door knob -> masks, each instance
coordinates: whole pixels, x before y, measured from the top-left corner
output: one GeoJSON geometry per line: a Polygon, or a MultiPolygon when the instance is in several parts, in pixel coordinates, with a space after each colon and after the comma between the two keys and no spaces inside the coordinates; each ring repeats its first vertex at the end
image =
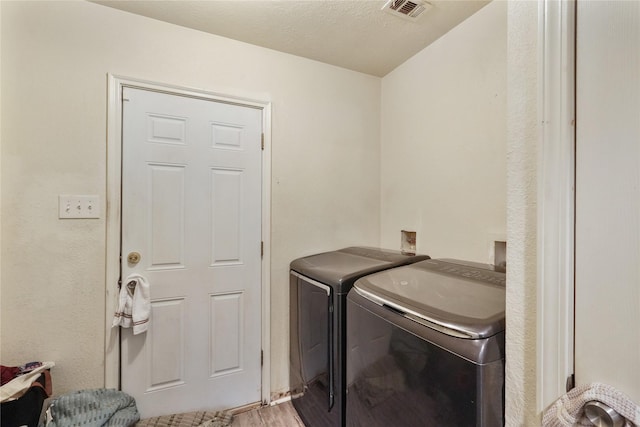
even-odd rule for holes
{"type": "Polygon", "coordinates": [[[594,400],[585,404],[585,414],[591,423],[598,427],[622,427],[625,423],[625,418],[623,417],[616,411],[607,405],[599,401],[594,400]]]}
{"type": "Polygon", "coordinates": [[[137,252],[130,252],[127,257],[127,261],[132,264],[137,264],[140,260],[141,259],[141,255],[137,252]]]}

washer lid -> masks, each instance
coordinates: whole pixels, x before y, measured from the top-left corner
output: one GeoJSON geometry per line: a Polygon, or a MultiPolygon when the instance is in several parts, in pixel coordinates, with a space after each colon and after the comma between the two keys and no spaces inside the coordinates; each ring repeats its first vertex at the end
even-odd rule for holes
{"type": "Polygon", "coordinates": [[[355,291],[375,303],[386,306],[399,313],[426,326],[455,337],[477,339],[488,337],[505,330],[505,273],[495,271],[491,269],[465,264],[452,260],[427,260],[410,265],[384,271],[361,278],[354,285],[355,291]]]}
{"type": "Polygon", "coordinates": [[[397,251],[366,247],[349,247],[340,250],[322,253],[297,259],[291,263],[291,269],[303,275],[328,285],[335,289],[339,293],[348,292],[357,279],[367,274],[373,273],[390,268],[405,265],[430,258],[425,255],[405,255],[397,251]]]}

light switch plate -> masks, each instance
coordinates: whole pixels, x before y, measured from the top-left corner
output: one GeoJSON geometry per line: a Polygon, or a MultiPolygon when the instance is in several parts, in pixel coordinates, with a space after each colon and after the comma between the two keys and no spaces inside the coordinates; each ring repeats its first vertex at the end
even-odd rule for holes
{"type": "Polygon", "coordinates": [[[59,195],[59,219],[95,219],[100,217],[99,197],[96,195],[59,195]]]}

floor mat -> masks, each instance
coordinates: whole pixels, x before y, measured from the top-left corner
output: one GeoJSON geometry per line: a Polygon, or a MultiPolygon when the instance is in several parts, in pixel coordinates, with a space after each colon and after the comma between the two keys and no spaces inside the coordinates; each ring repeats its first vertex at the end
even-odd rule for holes
{"type": "Polygon", "coordinates": [[[135,427],[226,427],[231,425],[233,419],[233,415],[226,411],[206,411],[208,412],[199,411],[179,414],[175,414],[163,416],[144,419],[135,424],[135,427]]]}

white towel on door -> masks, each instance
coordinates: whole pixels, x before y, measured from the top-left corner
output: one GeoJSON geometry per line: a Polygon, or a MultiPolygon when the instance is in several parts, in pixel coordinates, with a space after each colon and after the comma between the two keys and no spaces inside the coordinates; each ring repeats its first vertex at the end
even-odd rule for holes
{"type": "Polygon", "coordinates": [[[562,396],[544,412],[542,426],[548,427],[591,426],[593,425],[586,417],[584,413],[584,406],[591,401],[598,401],[607,405],[613,409],[626,419],[625,426],[640,425],[640,407],[635,404],[631,399],[621,392],[611,386],[599,383],[592,383],[578,386],[562,396]]]}
{"type": "Polygon", "coordinates": [[[112,327],[119,326],[127,328],[133,327],[133,334],[136,335],[146,331],[149,323],[150,313],[150,293],[148,281],[142,276],[138,274],[131,274],[123,283],[120,290],[118,309],[114,316],[112,327]]]}

